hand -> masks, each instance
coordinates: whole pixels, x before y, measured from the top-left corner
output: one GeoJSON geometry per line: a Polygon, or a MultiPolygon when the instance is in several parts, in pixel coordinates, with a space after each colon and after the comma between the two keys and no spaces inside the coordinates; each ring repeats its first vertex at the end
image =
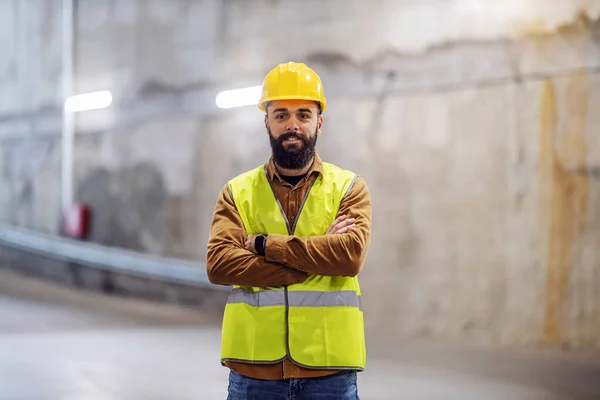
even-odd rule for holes
{"type": "Polygon", "coordinates": [[[332,222],[327,231],[325,235],[332,234],[339,234],[348,232],[351,228],[355,226],[354,221],[355,223],[355,218],[349,218],[348,219],[346,215],[342,215],[332,222]]]}
{"type": "Polygon", "coordinates": [[[258,235],[254,234],[250,234],[249,236],[248,234],[245,244],[245,249],[250,251],[255,254],[257,254],[254,245],[256,236],[258,235]]]}

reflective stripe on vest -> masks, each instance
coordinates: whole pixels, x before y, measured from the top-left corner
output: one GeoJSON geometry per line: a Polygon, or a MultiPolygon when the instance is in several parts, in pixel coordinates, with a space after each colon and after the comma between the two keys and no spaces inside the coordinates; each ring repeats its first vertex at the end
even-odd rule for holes
{"type": "MultiPolygon", "coordinates": [[[[287,357],[294,363],[307,368],[326,369],[364,369],[366,353],[360,288],[357,277],[338,277],[309,275],[304,282],[284,287],[263,288],[234,286],[226,303],[223,321],[221,360],[265,364],[280,362],[287,357]]],[[[355,182],[356,174],[323,162],[323,174],[310,182],[307,194],[300,205],[298,214],[292,223],[287,219],[268,178],[265,165],[240,175],[229,182],[228,189],[243,223],[245,231],[249,234],[265,233],[270,234],[295,235],[303,237],[324,235],[337,216],[341,202],[355,182]]]]}
{"type": "MultiPolygon", "coordinates": [[[[356,291],[347,290],[327,292],[303,290],[301,291],[290,291],[288,294],[288,306],[303,307],[357,307],[362,310],[361,296],[357,295],[356,291]]],[[[265,290],[254,292],[249,292],[240,288],[233,288],[228,298],[227,303],[243,303],[255,307],[281,306],[285,306],[285,292],[283,289],[279,290],[265,290]]]]}

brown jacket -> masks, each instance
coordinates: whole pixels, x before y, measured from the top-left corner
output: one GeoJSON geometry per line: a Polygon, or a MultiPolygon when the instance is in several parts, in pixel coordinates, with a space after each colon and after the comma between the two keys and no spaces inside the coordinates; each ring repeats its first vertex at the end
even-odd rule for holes
{"type": "MultiPolygon", "coordinates": [[[[356,276],[361,270],[370,241],[371,219],[371,201],[369,189],[362,178],[358,177],[347,196],[343,199],[338,213],[356,219],[355,226],[348,233],[342,234],[307,237],[289,236],[269,233],[264,257],[243,249],[247,236],[242,221],[230,196],[227,185],[221,190],[215,209],[208,242],[207,259],[207,271],[209,279],[213,284],[251,286],[260,287],[289,285],[305,281],[308,274],[331,276],[356,276]]],[[[292,222],[296,217],[309,185],[309,180],[317,178],[323,171],[322,160],[315,154],[315,160],[306,177],[294,187],[281,179],[271,158],[267,165],[268,178],[273,182],[274,191],[289,221],[292,222]]],[[[267,365],[248,364],[236,362],[226,362],[226,366],[239,373],[253,378],[270,380],[274,379],[303,378],[323,376],[338,372],[330,370],[319,370],[302,368],[287,359],[280,363],[267,365]]]]}

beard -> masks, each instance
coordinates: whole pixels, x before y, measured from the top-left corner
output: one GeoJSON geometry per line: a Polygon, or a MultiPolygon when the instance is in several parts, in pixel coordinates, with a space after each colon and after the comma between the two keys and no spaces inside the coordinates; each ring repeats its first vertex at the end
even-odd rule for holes
{"type": "Polygon", "coordinates": [[[274,138],[269,128],[268,131],[274,161],[279,167],[287,169],[298,170],[304,168],[314,157],[317,138],[317,129],[311,137],[307,138],[301,134],[293,133],[286,133],[277,138],[274,138]],[[287,139],[292,137],[299,139],[298,143],[289,145],[288,150],[283,146],[283,142],[287,139]]]}

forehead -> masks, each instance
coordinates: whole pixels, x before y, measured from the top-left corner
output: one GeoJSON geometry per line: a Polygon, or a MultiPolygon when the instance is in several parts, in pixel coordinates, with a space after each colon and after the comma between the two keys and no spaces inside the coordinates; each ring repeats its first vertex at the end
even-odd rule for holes
{"type": "Polygon", "coordinates": [[[278,109],[286,109],[290,112],[296,111],[300,109],[309,109],[313,111],[313,112],[317,112],[318,110],[317,104],[313,101],[307,100],[277,100],[271,102],[268,107],[270,111],[278,109]]]}

